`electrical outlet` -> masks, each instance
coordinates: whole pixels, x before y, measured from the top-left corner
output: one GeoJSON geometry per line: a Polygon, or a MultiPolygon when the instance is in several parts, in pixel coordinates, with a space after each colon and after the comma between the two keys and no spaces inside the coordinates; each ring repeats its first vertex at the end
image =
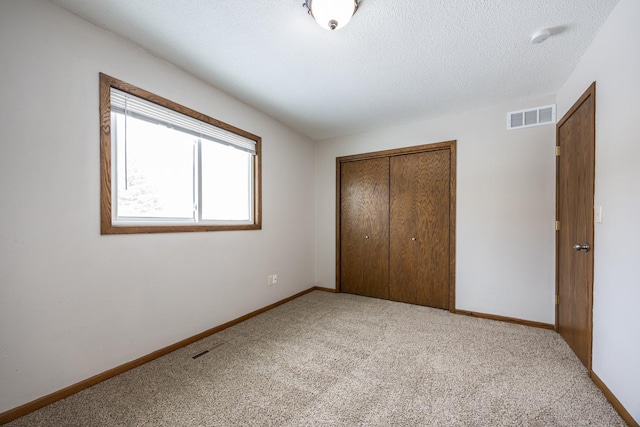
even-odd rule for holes
{"type": "Polygon", "coordinates": [[[267,282],[269,286],[275,285],[277,282],[277,274],[273,274],[268,276],[268,280],[267,282]]]}

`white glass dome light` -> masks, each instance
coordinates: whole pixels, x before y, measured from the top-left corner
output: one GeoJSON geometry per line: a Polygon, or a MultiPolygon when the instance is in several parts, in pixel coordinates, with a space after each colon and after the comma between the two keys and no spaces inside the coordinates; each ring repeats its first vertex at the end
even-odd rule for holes
{"type": "Polygon", "coordinates": [[[307,0],[306,4],[311,14],[321,27],[328,30],[334,30],[342,28],[350,21],[358,6],[356,0],[307,0]]]}

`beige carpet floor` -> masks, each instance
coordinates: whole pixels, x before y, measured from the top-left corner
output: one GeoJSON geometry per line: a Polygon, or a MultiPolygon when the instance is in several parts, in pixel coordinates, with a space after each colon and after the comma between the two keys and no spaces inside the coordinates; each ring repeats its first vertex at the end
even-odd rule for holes
{"type": "Polygon", "coordinates": [[[12,422],[8,426],[339,426],[624,426],[623,421],[589,378],[585,369],[560,336],[552,331],[451,314],[446,311],[344,294],[333,294],[315,291],[277,308],[12,422]],[[191,357],[205,350],[209,352],[195,359],[191,357]]]}

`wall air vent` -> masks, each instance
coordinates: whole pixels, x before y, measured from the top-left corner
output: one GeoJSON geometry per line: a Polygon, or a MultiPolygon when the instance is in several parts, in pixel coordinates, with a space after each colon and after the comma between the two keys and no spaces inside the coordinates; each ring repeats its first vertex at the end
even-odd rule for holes
{"type": "Polygon", "coordinates": [[[554,124],[556,121],[556,104],[529,109],[511,112],[507,113],[507,129],[509,130],[527,127],[537,126],[550,124],[554,124]]]}

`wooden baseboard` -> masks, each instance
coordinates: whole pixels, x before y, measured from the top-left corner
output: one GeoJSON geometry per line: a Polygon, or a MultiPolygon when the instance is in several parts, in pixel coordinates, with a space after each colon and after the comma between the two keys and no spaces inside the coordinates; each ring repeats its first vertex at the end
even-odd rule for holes
{"type": "Polygon", "coordinates": [[[317,290],[325,292],[334,293],[338,293],[340,292],[336,289],[323,287],[319,286],[315,286],[314,289],[317,290]]]}
{"type": "Polygon", "coordinates": [[[0,426],[28,414],[53,403],[68,397],[94,385],[151,361],[214,334],[272,309],[317,289],[317,286],[306,290],[267,306],[215,327],[158,350],[134,360],[101,373],[40,398],[4,412],[0,414],[0,426]]]}
{"type": "Polygon", "coordinates": [[[636,421],[616,397],[609,389],[601,379],[592,371],[591,371],[590,375],[592,380],[596,385],[602,392],[607,399],[612,405],[627,424],[630,427],[639,427],[639,425],[636,421]]]}
{"type": "MultiPolygon", "coordinates": [[[[590,376],[592,380],[600,389],[604,395],[627,424],[630,427],[640,427],[631,415],[615,396],[608,388],[602,380],[591,370],[590,372],[590,376]]],[[[501,321],[546,329],[555,330],[555,325],[501,316],[462,310],[455,310],[455,314],[459,314],[493,320],[501,321]]]]}
{"type": "Polygon", "coordinates": [[[499,321],[517,324],[534,327],[553,330],[555,329],[555,325],[545,323],[526,320],[496,315],[469,311],[463,310],[455,310],[455,314],[459,314],[464,315],[486,319],[499,321]]]}
{"type": "MultiPolygon", "coordinates": [[[[158,350],[129,362],[42,397],[7,411],[0,413],[0,426],[55,402],[61,400],[108,379],[149,362],[165,355],[258,315],[315,290],[333,293],[339,293],[336,289],[316,286],[235,319],[158,350]]],[[[640,427],[630,414],[596,374],[591,372],[592,379],[619,414],[630,427],[640,427]]],[[[554,325],[482,313],[459,310],[454,311],[458,314],[531,326],[547,329],[554,329],[554,325]]]]}

